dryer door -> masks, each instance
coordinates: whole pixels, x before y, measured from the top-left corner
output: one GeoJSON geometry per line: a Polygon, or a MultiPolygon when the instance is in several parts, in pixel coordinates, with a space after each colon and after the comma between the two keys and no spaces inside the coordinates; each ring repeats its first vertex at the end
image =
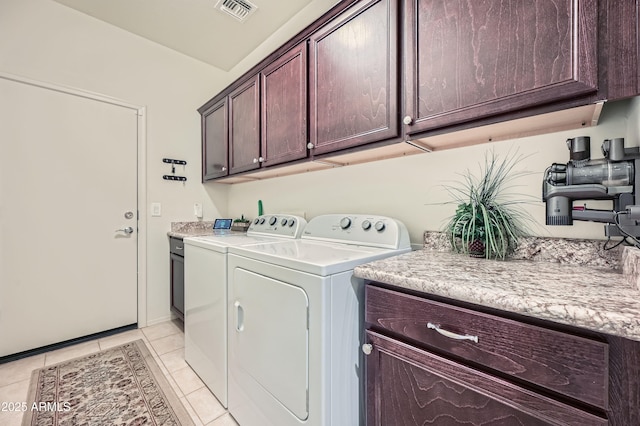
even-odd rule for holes
{"type": "Polygon", "coordinates": [[[303,421],[308,418],[309,407],[308,394],[308,367],[309,363],[308,342],[308,314],[309,300],[304,290],[297,286],[236,267],[234,271],[233,290],[233,322],[235,364],[254,379],[258,384],[298,418],[303,421]]]}

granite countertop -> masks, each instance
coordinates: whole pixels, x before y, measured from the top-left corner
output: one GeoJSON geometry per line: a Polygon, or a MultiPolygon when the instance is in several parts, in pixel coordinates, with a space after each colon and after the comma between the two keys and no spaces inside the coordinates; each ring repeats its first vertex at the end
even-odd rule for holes
{"type": "Polygon", "coordinates": [[[189,237],[207,235],[213,235],[213,221],[203,221],[195,222],[171,222],[171,230],[167,232],[167,236],[181,239],[189,237]]]}
{"type": "Polygon", "coordinates": [[[425,249],[355,267],[355,276],[426,293],[578,327],[640,341],[640,250],[626,246],[622,252],[622,266],[618,269],[527,260],[514,260],[502,261],[472,258],[461,254],[425,249]]]}

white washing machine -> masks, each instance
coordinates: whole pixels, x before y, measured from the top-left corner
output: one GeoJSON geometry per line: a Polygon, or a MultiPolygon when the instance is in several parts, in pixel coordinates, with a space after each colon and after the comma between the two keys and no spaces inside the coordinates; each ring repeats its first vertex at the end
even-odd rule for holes
{"type": "Polygon", "coordinates": [[[364,423],[364,404],[362,360],[360,346],[363,339],[363,305],[364,281],[353,276],[355,265],[411,251],[406,226],[392,218],[369,215],[322,215],[310,220],[299,240],[229,248],[229,411],[241,426],[292,426],[296,425],[323,426],[356,426],[364,423]]]}
{"type": "Polygon", "coordinates": [[[305,218],[289,215],[266,215],[254,219],[246,234],[234,233],[223,233],[215,235],[185,238],[185,360],[215,395],[224,407],[227,407],[228,378],[227,337],[227,252],[230,247],[234,247],[300,238],[306,223],[305,218]]]}

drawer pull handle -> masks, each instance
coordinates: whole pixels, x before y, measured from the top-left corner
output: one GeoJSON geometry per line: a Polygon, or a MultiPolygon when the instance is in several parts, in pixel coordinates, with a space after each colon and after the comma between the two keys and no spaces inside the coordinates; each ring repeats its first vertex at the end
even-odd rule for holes
{"type": "Polygon", "coordinates": [[[427,328],[432,329],[444,336],[452,339],[459,340],[470,340],[478,344],[478,336],[466,335],[462,335],[451,332],[443,329],[438,325],[437,325],[430,322],[427,324],[427,328]]]}
{"type": "Polygon", "coordinates": [[[176,246],[175,248],[178,250],[182,250],[185,248],[182,246],[176,246]]]}

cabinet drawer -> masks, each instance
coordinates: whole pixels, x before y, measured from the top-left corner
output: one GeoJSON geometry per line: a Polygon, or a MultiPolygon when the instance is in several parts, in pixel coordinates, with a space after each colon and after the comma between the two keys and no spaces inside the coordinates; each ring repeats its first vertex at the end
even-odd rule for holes
{"type": "Polygon", "coordinates": [[[184,256],[184,244],[182,239],[171,237],[170,240],[170,253],[176,254],[180,256],[184,256]]]}
{"type": "Polygon", "coordinates": [[[365,320],[370,328],[384,331],[389,334],[444,354],[452,355],[472,365],[484,366],[499,372],[531,383],[606,410],[608,406],[608,344],[495,316],[373,286],[367,286],[365,320]],[[457,340],[440,334],[433,326],[458,335],[471,337],[475,340],[457,340]]]}
{"type": "Polygon", "coordinates": [[[512,425],[545,426],[559,425],[604,426],[609,424],[606,419],[578,409],[477,370],[371,331],[366,331],[366,341],[372,345],[373,350],[366,358],[366,368],[367,386],[370,398],[367,410],[367,426],[415,425],[512,425]]]}

